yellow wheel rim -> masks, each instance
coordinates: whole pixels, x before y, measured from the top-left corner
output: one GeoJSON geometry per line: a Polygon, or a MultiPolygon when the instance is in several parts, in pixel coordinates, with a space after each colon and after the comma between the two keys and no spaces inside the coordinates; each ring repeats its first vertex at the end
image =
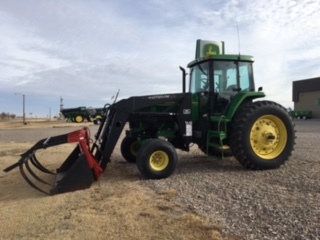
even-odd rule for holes
{"type": "Polygon", "coordinates": [[[78,123],[83,121],[83,120],[82,116],[77,116],[75,120],[77,121],[75,122],[79,122],[78,123]]]}
{"type": "Polygon", "coordinates": [[[169,158],[167,154],[163,151],[155,151],[150,157],[150,165],[152,169],[156,171],[161,171],[168,167],[169,162],[169,158]]]}
{"type": "Polygon", "coordinates": [[[287,131],[285,125],[281,119],[273,115],[265,115],[260,118],[252,125],[250,136],[250,140],[251,146],[255,154],[262,158],[267,160],[271,160],[279,156],[283,151],[286,145],[287,141],[287,131]]]}

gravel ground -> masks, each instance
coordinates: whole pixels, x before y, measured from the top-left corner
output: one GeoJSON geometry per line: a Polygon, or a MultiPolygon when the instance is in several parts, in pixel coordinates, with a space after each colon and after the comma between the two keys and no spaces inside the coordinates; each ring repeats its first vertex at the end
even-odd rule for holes
{"type": "MultiPolygon", "coordinates": [[[[179,152],[179,163],[175,173],[167,179],[158,180],[138,181],[143,185],[153,189],[158,193],[169,192],[175,193],[175,199],[176,203],[184,206],[207,221],[220,226],[227,239],[308,239],[313,240],[320,239],[320,174],[320,164],[318,146],[320,139],[320,120],[309,120],[305,121],[296,121],[297,136],[295,150],[287,164],[276,170],[264,171],[251,171],[244,169],[233,157],[222,160],[204,157],[198,150],[194,150],[189,153],[179,152]]],[[[5,139],[9,142],[32,142],[50,136],[70,132],[73,128],[53,128],[45,132],[41,129],[0,130],[0,139],[5,139]]],[[[92,134],[96,132],[97,126],[91,126],[92,134]]],[[[128,166],[132,172],[136,172],[135,167],[128,166]]]]}
{"type": "Polygon", "coordinates": [[[320,239],[320,166],[319,152],[320,132],[320,121],[314,120],[307,121],[296,121],[296,146],[292,156],[286,164],[277,170],[263,171],[250,171],[245,169],[233,158],[222,160],[203,157],[196,150],[190,154],[180,153],[180,160],[175,174],[169,178],[155,181],[150,180],[143,183],[159,192],[167,190],[177,190],[178,200],[197,213],[221,226],[224,233],[237,239],[308,239],[312,240],[320,239]]]}

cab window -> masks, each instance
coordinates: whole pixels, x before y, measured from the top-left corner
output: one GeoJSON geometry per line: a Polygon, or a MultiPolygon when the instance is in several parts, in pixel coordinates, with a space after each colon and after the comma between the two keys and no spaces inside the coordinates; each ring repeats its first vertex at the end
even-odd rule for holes
{"type": "Polygon", "coordinates": [[[205,62],[205,63],[200,64],[192,68],[190,75],[190,91],[193,93],[199,92],[208,91],[209,85],[209,81],[208,83],[209,77],[209,62],[205,62]]]}

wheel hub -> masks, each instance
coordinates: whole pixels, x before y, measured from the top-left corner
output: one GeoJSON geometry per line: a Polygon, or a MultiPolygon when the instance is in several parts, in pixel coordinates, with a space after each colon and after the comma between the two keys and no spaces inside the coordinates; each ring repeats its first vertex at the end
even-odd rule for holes
{"type": "Polygon", "coordinates": [[[130,147],[130,151],[133,156],[137,156],[137,155],[140,145],[138,141],[137,141],[133,143],[132,143],[130,147]]]}
{"type": "Polygon", "coordinates": [[[165,169],[168,166],[169,162],[169,158],[167,154],[165,152],[161,151],[157,151],[153,153],[150,158],[150,165],[152,168],[153,169],[157,171],[161,171],[165,169]]]}
{"type": "Polygon", "coordinates": [[[264,133],[263,136],[264,137],[266,142],[270,143],[277,138],[276,137],[272,132],[266,132],[268,133],[264,133]]]}
{"type": "Polygon", "coordinates": [[[287,138],[287,132],[283,122],[278,117],[271,115],[267,115],[260,118],[253,124],[250,135],[250,140],[252,148],[255,153],[261,157],[265,159],[272,159],[278,156],[283,150],[285,146],[287,138]]]}

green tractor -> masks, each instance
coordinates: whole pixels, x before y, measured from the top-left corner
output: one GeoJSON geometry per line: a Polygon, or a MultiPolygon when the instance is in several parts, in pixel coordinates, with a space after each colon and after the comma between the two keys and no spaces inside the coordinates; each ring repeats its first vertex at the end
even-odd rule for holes
{"type": "Polygon", "coordinates": [[[60,111],[62,115],[66,120],[68,122],[72,122],[81,123],[85,120],[87,120],[89,122],[91,122],[95,120],[99,120],[102,119],[103,112],[104,108],[96,108],[88,107],[80,106],[82,107],[73,108],[69,108],[61,109],[60,111]]]}
{"type": "Polygon", "coordinates": [[[41,140],[25,153],[17,163],[4,170],[9,171],[18,166],[24,177],[29,184],[39,190],[48,193],[34,183],[34,179],[41,179],[33,173],[27,174],[31,168],[29,162],[43,172],[57,175],[48,194],[62,193],[90,187],[91,183],[99,178],[106,168],[116,144],[123,130],[127,126],[126,135],[121,144],[121,153],[126,161],[135,163],[144,179],[159,179],[168,177],[174,172],[178,160],[176,148],[188,152],[191,144],[197,144],[201,151],[209,156],[222,157],[232,155],[246,168],[255,170],[274,169],[279,167],[288,160],[293,150],[295,142],[295,133],[293,121],[285,108],[275,102],[256,99],[266,97],[261,88],[256,91],[252,66],[254,61],[253,56],[224,54],[224,42],[197,40],[195,60],[188,64],[190,70],[189,91],[186,90],[186,71],[182,68],[182,93],[162,94],[132,97],[124,99],[107,106],[94,141],[90,141],[89,131],[84,128],[78,131],[41,140]],[[36,150],[70,142],[78,142],[76,148],[56,172],[51,172],[39,163],[35,155],[36,150]]]}
{"type": "Polygon", "coordinates": [[[294,125],[291,118],[284,107],[272,101],[254,101],[258,98],[266,97],[261,88],[255,91],[253,71],[252,65],[254,61],[253,56],[239,55],[225,55],[224,50],[224,42],[219,42],[197,40],[195,60],[187,65],[190,69],[189,92],[186,92],[185,70],[180,67],[183,73],[183,94],[171,94],[147,97],[150,99],[168,99],[161,104],[150,106],[139,113],[153,113],[154,119],[146,121],[140,117],[133,117],[129,119],[130,129],[122,143],[121,150],[123,157],[130,162],[137,162],[140,171],[145,178],[158,178],[167,177],[174,171],[177,159],[174,148],[189,151],[189,143],[196,143],[202,152],[210,156],[221,157],[233,155],[243,166],[249,169],[259,170],[279,168],[290,156],[295,143],[295,134],[294,125]],[[172,119],[160,120],[165,114],[170,115],[172,119]]]}

